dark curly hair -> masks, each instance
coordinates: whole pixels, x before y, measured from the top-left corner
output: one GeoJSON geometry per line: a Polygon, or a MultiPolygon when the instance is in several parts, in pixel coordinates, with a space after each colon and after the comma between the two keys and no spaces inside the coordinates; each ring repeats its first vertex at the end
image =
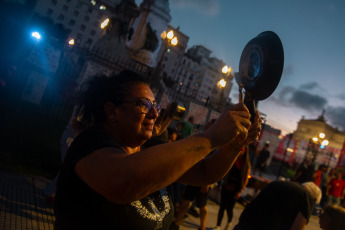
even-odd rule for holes
{"type": "Polygon", "coordinates": [[[114,74],[108,77],[108,76],[101,74],[95,75],[88,81],[81,86],[80,90],[80,94],[78,98],[78,111],[79,120],[83,126],[87,127],[95,125],[100,124],[106,120],[106,115],[104,110],[104,106],[106,102],[112,102],[116,107],[122,104],[125,96],[129,93],[131,87],[135,84],[143,83],[150,86],[150,82],[144,77],[132,71],[128,70],[124,70],[118,74],[114,74]]]}

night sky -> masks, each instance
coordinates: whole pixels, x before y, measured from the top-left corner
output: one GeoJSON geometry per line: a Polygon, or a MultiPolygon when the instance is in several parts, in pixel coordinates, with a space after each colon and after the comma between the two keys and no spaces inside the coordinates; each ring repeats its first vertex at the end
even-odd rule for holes
{"type": "MultiPolygon", "coordinates": [[[[325,108],[325,116],[327,123],[341,130],[345,130],[345,78],[344,74],[345,62],[345,0],[306,0],[302,1],[294,0],[243,0],[239,1],[225,0],[170,0],[170,6],[172,20],[170,24],[174,27],[180,26],[180,31],[190,37],[188,46],[202,45],[213,51],[211,56],[221,59],[228,65],[233,67],[234,71],[238,71],[239,61],[242,51],[248,41],[264,31],[271,30],[278,34],[283,44],[285,56],[283,76],[276,91],[268,99],[259,102],[259,110],[267,115],[267,123],[281,130],[285,133],[295,131],[297,123],[304,115],[306,119],[316,119],[325,108]]],[[[238,102],[238,89],[235,85],[230,95],[234,103],[238,102]]]]}

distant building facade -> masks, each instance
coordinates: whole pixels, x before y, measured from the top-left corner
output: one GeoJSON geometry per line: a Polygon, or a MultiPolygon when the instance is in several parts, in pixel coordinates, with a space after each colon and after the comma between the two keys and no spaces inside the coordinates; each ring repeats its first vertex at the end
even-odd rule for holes
{"type": "Polygon", "coordinates": [[[64,1],[52,0],[38,0],[34,11],[40,15],[50,18],[56,23],[59,23],[71,31],[69,39],[74,39],[77,46],[80,46],[86,49],[90,49],[96,42],[99,38],[102,32],[101,23],[106,19],[114,16],[113,10],[116,4],[120,2],[119,0],[107,1],[80,0],[76,1],[68,0],[64,1]]]}
{"type": "Polygon", "coordinates": [[[316,119],[308,119],[302,118],[298,123],[297,130],[294,132],[293,137],[297,142],[296,158],[300,163],[308,155],[313,154],[312,158],[313,157],[316,163],[329,165],[335,167],[342,156],[341,154],[344,146],[345,138],[345,132],[331,126],[327,124],[323,114],[316,119]],[[323,148],[319,148],[313,152],[311,151],[315,149],[313,149],[312,138],[316,137],[320,140],[323,140],[319,136],[320,132],[325,134],[324,140],[328,140],[330,142],[323,148]]]}
{"type": "Polygon", "coordinates": [[[210,57],[211,51],[204,46],[198,45],[200,46],[194,46],[187,51],[179,61],[177,72],[172,78],[176,83],[178,91],[189,95],[198,98],[206,104],[211,104],[219,110],[223,109],[225,104],[230,102],[229,96],[233,83],[233,75],[226,75],[222,73],[222,68],[226,65],[223,61],[214,57],[210,57]],[[219,82],[223,79],[226,83],[225,87],[220,86],[219,82]]]}

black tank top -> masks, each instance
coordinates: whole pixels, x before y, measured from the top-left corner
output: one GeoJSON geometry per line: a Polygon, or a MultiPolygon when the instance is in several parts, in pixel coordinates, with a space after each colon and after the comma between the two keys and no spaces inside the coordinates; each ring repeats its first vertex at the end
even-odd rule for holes
{"type": "Polygon", "coordinates": [[[119,229],[123,230],[128,229],[168,229],[173,217],[173,206],[167,190],[163,189],[152,194],[140,200],[124,205],[115,204],[110,202],[93,190],[76,175],[74,168],[76,163],[83,157],[98,149],[106,147],[122,148],[114,142],[113,137],[100,128],[91,128],[86,130],[76,137],[68,151],[58,180],[54,208],[56,218],[55,225],[55,229],[59,230],[76,229],[119,229]]]}

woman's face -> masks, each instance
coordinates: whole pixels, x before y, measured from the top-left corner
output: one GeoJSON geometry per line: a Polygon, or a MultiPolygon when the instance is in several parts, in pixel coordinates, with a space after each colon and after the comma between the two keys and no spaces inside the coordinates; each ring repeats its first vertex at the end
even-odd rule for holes
{"type": "Polygon", "coordinates": [[[153,94],[149,86],[145,84],[141,83],[142,84],[136,84],[132,86],[128,95],[125,99],[125,103],[124,103],[119,107],[118,118],[118,128],[119,138],[122,143],[131,147],[136,147],[144,143],[144,142],[152,137],[152,133],[154,126],[154,124],[158,116],[158,112],[153,106],[149,112],[145,114],[141,111],[141,107],[135,102],[141,99],[148,99],[151,103],[155,103],[155,99],[153,94]]]}

